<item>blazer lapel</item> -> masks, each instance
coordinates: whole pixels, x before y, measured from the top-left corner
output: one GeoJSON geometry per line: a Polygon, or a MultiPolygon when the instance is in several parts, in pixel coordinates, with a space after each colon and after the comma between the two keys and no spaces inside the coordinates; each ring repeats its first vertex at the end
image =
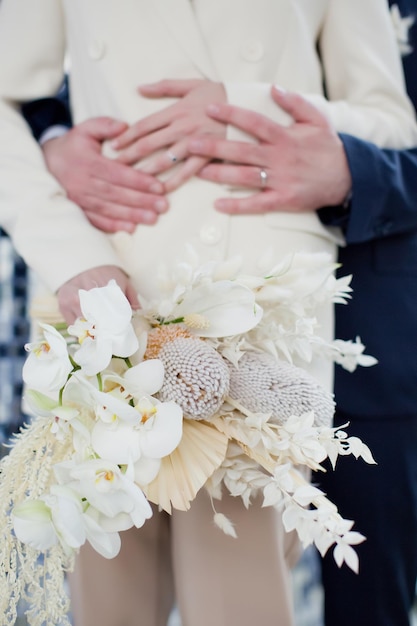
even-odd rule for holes
{"type": "Polygon", "coordinates": [[[213,80],[218,80],[217,72],[211,60],[209,51],[206,46],[204,38],[201,33],[192,8],[191,0],[151,0],[152,5],[175,38],[178,44],[186,53],[200,72],[208,79],[213,80]]]}

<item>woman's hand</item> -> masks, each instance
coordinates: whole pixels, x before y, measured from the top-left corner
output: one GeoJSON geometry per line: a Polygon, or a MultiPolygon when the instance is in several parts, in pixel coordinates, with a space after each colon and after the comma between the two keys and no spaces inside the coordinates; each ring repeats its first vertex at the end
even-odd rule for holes
{"type": "Polygon", "coordinates": [[[88,290],[92,288],[106,286],[110,280],[114,279],[128,299],[133,309],[139,308],[139,304],[136,292],[128,277],[123,270],[116,266],[109,265],[107,266],[102,266],[88,270],[79,274],[63,284],[57,293],[59,307],[62,314],[68,324],[73,323],[75,319],[81,315],[79,296],[79,289],[83,289],[88,290]]]}
{"type": "Polygon", "coordinates": [[[120,151],[118,158],[120,163],[133,165],[156,152],[164,150],[163,154],[157,154],[143,165],[143,171],[155,176],[170,169],[179,164],[168,179],[164,183],[166,191],[172,191],[201,170],[209,159],[203,156],[190,155],[188,151],[188,142],[191,137],[198,135],[206,135],[221,138],[226,137],[226,127],[223,122],[207,115],[207,104],[226,102],[226,94],[222,84],[206,80],[167,80],[139,87],[141,95],[151,98],[173,97],[179,100],[154,114],[140,120],[115,139],[111,144],[114,149],[120,151]]]}
{"type": "Polygon", "coordinates": [[[44,157],[49,170],[61,184],[70,199],[80,206],[91,223],[97,228],[106,232],[115,232],[119,230],[133,232],[137,224],[155,224],[160,214],[168,210],[168,203],[165,197],[163,184],[152,176],[102,155],[102,145],[105,140],[112,139],[127,129],[127,124],[105,117],[91,119],[79,124],[60,137],[47,141],[43,146],[44,157]]]}
{"type": "Polygon", "coordinates": [[[208,113],[216,120],[236,126],[255,138],[257,143],[225,141],[207,137],[200,137],[189,142],[188,148],[191,153],[212,160],[220,160],[222,163],[210,163],[199,173],[200,177],[216,182],[254,190],[252,195],[242,198],[223,198],[216,201],[215,205],[218,210],[230,214],[261,213],[275,211],[288,211],[299,212],[312,211],[321,207],[342,204],[351,189],[351,176],[342,142],[324,115],[305,99],[296,94],[284,92],[272,87],[272,96],[277,105],[290,114],[294,121],[289,127],[281,126],[263,115],[235,107],[224,105],[209,106],[208,113]]]}

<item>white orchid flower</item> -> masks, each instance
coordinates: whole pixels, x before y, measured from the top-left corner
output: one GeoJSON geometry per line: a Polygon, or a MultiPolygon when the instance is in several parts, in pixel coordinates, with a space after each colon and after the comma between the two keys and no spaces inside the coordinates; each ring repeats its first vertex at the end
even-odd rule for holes
{"type": "Polygon", "coordinates": [[[14,507],[12,514],[15,533],[19,540],[39,550],[45,550],[56,544],[59,540],[66,550],[78,548],[86,541],[86,535],[82,518],[83,511],[80,498],[73,492],[64,486],[53,485],[49,494],[46,494],[37,500],[28,500],[14,507]]]}
{"type": "Polygon", "coordinates": [[[131,398],[140,398],[144,396],[152,396],[158,392],[161,388],[164,380],[164,365],[160,359],[149,359],[129,368],[120,375],[116,373],[105,373],[102,377],[103,388],[108,388],[112,394],[121,399],[129,400],[131,398]]]}
{"type": "Polygon", "coordinates": [[[244,333],[255,327],[262,318],[262,310],[255,300],[255,296],[252,290],[245,286],[229,280],[204,283],[185,294],[181,302],[174,309],[171,314],[172,318],[182,320],[190,331],[201,337],[214,337],[219,338],[244,333]]]}
{"type": "MultiPolygon", "coordinates": [[[[115,398],[106,406],[106,411],[110,409],[113,419],[104,421],[100,418],[95,424],[91,435],[93,448],[100,457],[108,459],[118,464],[124,464],[135,463],[143,457],[160,459],[169,454],[177,447],[182,437],[182,409],[173,402],[158,402],[155,398],[143,397],[133,406],[120,401],[115,398]]],[[[100,394],[108,397],[112,394],[100,394]]]]}
{"type": "Polygon", "coordinates": [[[53,417],[58,414],[64,419],[69,421],[78,414],[78,410],[73,407],[62,406],[59,401],[52,398],[36,390],[30,389],[25,394],[25,400],[31,410],[39,416],[48,417],[52,416],[53,417]]]}
{"type": "Polygon", "coordinates": [[[89,426],[94,416],[93,411],[88,409],[88,405],[82,401],[84,397],[79,393],[81,385],[71,384],[71,381],[65,389],[64,397],[65,401],[62,403],[47,396],[38,391],[28,390],[25,395],[25,399],[29,408],[38,416],[49,417],[51,421],[51,432],[54,433],[57,439],[61,440],[65,439],[71,428],[74,448],[79,449],[81,441],[90,444],[90,430],[89,426]]]}
{"type": "MultiPolygon", "coordinates": [[[[105,558],[110,559],[114,558],[119,553],[121,546],[121,540],[118,532],[102,527],[104,526],[98,522],[101,518],[97,511],[91,507],[88,507],[87,511],[84,513],[83,518],[87,539],[91,545],[99,554],[105,558]]],[[[131,524],[125,528],[119,527],[119,530],[126,530],[132,526],[131,524]]]]}
{"type": "Polygon", "coordinates": [[[47,324],[41,324],[43,331],[43,338],[39,341],[26,344],[25,349],[30,353],[23,367],[22,375],[24,381],[29,388],[47,392],[53,392],[58,391],[64,386],[73,367],[69,358],[66,341],[62,336],[54,327],[47,324]]]}
{"type": "Polygon", "coordinates": [[[87,539],[96,551],[106,558],[114,558],[120,550],[121,541],[118,533],[106,528],[102,528],[98,522],[99,514],[89,506],[85,513],[79,497],[67,487],[55,484],[51,489],[51,493],[44,496],[38,500],[27,500],[13,509],[12,515],[15,534],[19,540],[40,551],[45,551],[60,542],[67,553],[82,546],[87,539]]]}
{"type": "Polygon", "coordinates": [[[68,328],[68,332],[77,337],[81,347],[75,352],[74,358],[88,376],[92,376],[106,369],[113,355],[124,358],[134,355],[139,346],[138,341],[132,325],[132,310],[129,302],[115,281],[111,280],[106,287],[94,288],[88,291],[84,290],[79,290],[80,304],[83,317],[78,319],[75,323],[68,328]]]}
{"type": "Polygon", "coordinates": [[[16,536],[20,541],[29,545],[35,549],[41,551],[46,550],[58,543],[58,538],[53,525],[51,510],[42,499],[35,500],[29,499],[13,508],[12,515],[13,525],[16,536]]]}
{"type": "Polygon", "coordinates": [[[91,505],[96,510],[108,518],[114,518],[121,514],[129,514],[132,524],[139,528],[152,516],[152,510],[141,489],[126,476],[116,464],[104,459],[91,459],[81,463],[70,461],[55,465],[55,473],[59,481],[67,484],[91,505]]]}

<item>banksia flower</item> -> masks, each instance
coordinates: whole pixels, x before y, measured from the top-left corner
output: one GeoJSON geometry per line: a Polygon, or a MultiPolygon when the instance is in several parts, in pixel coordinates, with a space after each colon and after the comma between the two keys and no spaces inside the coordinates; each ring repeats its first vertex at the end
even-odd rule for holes
{"type": "Polygon", "coordinates": [[[185,417],[196,419],[207,419],[216,413],[221,406],[229,390],[229,369],[225,362],[216,350],[199,338],[191,337],[187,331],[172,327],[166,328],[162,327],[150,333],[148,344],[149,350],[144,356],[148,358],[157,358],[161,360],[165,369],[164,381],[157,397],[162,401],[174,401],[182,408],[185,417]]]}
{"type": "Polygon", "coordinates": [[[163,346],[168,343],[171,342],[180,337],[184,337],[191,338],[192,336],[188,330],[182,326],[178,324],[159,326],[151,330],[148,334],[145,356],[146,359],[152,359],[159,358],[159,354],[163,346]]]}
{"type": "Polygon", "coordinates": [[[315,426],[330,425],[333,417],[335,404],[332,395],[325,390],[313,377],[302,369],[286,362],[276,360],[272,355],[248,352],[240,359],[237,367],[230,364],[230,397],[240,403],[252,412],[271,413],[273,422],[282,424],[292,415],[299,416],[309,411],[314,411],[315,421],[315,426]]]}

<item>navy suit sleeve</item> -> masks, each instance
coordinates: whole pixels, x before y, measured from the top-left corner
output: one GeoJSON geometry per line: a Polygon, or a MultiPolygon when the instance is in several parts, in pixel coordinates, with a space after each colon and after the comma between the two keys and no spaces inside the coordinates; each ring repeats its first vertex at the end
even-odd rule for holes
{"type": "MultiPolygon", "coordinates": [[[[374,145],[346,134],[341,134],[352,177],[353,189],[352,199],[348,207],[327,207],[317,211],[324,224],[342,227],[347,244],[358,244],[412,232],[417,230],[417,148],[403,151],[382,150],[374,145]]],[[[403,62],[407,88],[410,98],[417,111],[417,18],[413,21],[409,19],[408,47],[403,62]]],[[[416,0],[390,0],[390,6],[395,4],[404,16],[415,16],[417,4],[416,0]]]]}
{"type": "Polygon", "coordinates": [[[382,150],[373,144],[349,135],[341,135],[352,176],[352,198],[348,207],[326,207],[318,211],[319,217],[326,225],[339,226],[343,230],[347,244],[363,243],[393,235],[409,232],[417,229],[417,148],[403,151],[389,150],[382,150]]]}
{"type": "MultiPolygon", "coordinates": [[[[353,192],[349,209],[345,215],[340,215],[339,223],[343,228],[347,244],[360,243],[407,232],[417,229],[417,149],[401,151],[381,149],[372,144],[348,135],[341,135],[353,180],[353,192]]],[[[329,221],[337,222],[337,218],[329,221]]]]}
{"type": "Polygon", "coordinates": [[[28,102],[22,105],[22,113],[29,125],[35,138],[39,140],[44,131],[53,126],[60,125],[69,127],[73,126],[70,113],[69,94],[67,81],[66,80],[61,89],[55,98],[44,98],[28,102]]]}

